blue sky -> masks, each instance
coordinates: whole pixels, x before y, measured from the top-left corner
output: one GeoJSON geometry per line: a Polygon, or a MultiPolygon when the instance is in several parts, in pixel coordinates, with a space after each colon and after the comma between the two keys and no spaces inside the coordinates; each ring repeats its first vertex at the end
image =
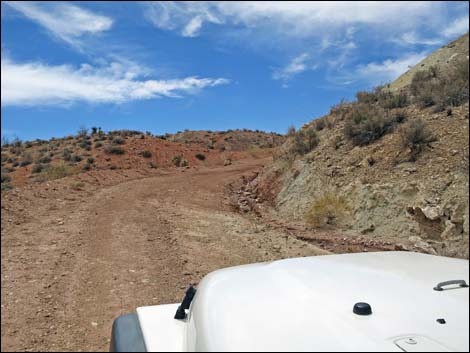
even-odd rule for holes
{"type": "Polygon", "coordinates": [[[142,2],[26,2],[4,1],[1,5],[1,96],[2,136],[28,139],[57,137],[76,133],[79,127],[101,126],[104,130],[135,129],[159,134],[187,129],[212,129],[249,128],[284,133],[289,125],[298,126],[324,114],[342,98],[352,99],[357,90],[366,89],[394,79],[435,49],[468,31],[468,2],[142,2]]]}

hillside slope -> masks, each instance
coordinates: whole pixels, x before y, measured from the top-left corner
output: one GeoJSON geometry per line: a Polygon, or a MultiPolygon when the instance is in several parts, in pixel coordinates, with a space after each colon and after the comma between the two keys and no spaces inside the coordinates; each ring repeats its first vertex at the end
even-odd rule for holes
{"type": "MultiPolygon", "coordinates": [[[[469,149],[468,58],[466,76],[449,79],[447,73],[434,76],[423,74],[413,81],[414,88],[399,94],[384,93],[379,89],[372,92],[358,92],[356,102],[337,104],[329,114],[306,125],[298,132],[290,131],[290,137],[281,148],[273,164],[265,168],[256,179],[244,186],[258,202],[255,206],[257,213],[301,223],[314,230],[338,229],[373,239],[392,242],[406,249],[438,254],[468,258],[468,234],[469,216],[468,195],[469,165],[468,161],[469,149]],[[428,91],[432,93],[430,101],[428,91]]],[[[415,77],[411,72],[399,78],[398,86],[403,86],[405,76],[415,77]]],[[[465,38],[468,47],[468,34],[465,38]]]]}
{"type": "Polygon", "coordinates": [[[66,176],[95,170],[120,169],[146,169],[207,166],[226,165],[235,160],[246,158],[263,158],[272,154],[273,149],[285,141],[285,137],[278,134],[247,130],[223,131],[216,132],[206,131],[187,131],[173,135],[155,136],[137,131],[122,130],[105,133],[95,128],[93,132],[81,131],[78,135],[48,140],[18,141],[2,145],[2,191],[7,190],[11,187],[57,179],[66,176]]]}

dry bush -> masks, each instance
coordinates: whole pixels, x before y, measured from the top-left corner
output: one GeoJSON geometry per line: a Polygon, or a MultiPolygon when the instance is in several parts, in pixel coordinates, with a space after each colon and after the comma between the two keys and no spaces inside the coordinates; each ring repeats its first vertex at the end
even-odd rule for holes
{"type": "Polygon", "coordinates": [[[7,183],[11,181],[11,177],[9,175],[5,174],[2,171],[1,176],[1,183],[7,183]]]}
{"type": "Polygon", "coordinates": [[[117,137],[113,139],[112,142],[113,144],[117,145],[121,145],[125,143],[125,140],[123,138],[117,137]]]}
{"type": "Polygon", "coordinates": [[[320,131],[324,129],[326,124],[325,122],[325,118],[320,118],[322,119],[317,119],[314,125],[314,127],[316,131],[320,131]]]}
{"type": "Polygon", "coordinates": [[[78,182],[72,182],[69,186],[69,188],[73,190],[77,190],[77,191],[82,189],[85,185],[85,183],[80,181],[76,181],[78,182]]]}
{"type": "Polygon", "coordinates": [[[359,105],[354,106],[348,116],[343,130],[346,137],[356,146],[362,146],[367,145],[382,137],[384,135],[393,131],[396,125],[401,119],[397,120],[394,115],[390,114],[380,107],[363,104],[359,105]]]}
{"type": "Polygon", "coordinates": [[[408,96],[405,92],[393,93],[389,92],[385,94],[384,94],[379,101],[379,103],[383,108],[388,109],[403,108],[409,105],[409,100],[408,96]]]}
{"type": "Polygon", "coordinates": [[[33,165],[31,172],[35,174],[40,173],[44,170],[45,170],[46,166],[40,163],[37,163],[33,165]]]}
{"type": "Polygon", "coordinates": [[[348,214],[349,209],[345,198],[334,192],[328,191],[318,198],[315,199],[310,209],[306,215],[306,222],[315,228],[319,228],[329,226],[339,226],[344,222],[348,214]]]}
{"type": "Polygon", "coordinates": [[[109,146],[105,147],[105,152],[108,154],[112,154],[121,155],[125,153],[125,150],[123,148],[116,146],[109,146]]]}
{"type": "Polygon", "coordinates": [[[423,120],[419,119],[415,119],[402,126],[399,132],[401,140],[402,146],[405,148],[409,148],[411,152],[410,155],[410,161],[416,161],[418,156],[426,145],[436,140],[428,128],[426,124],[423,120]]]}
{"type": "Polygon", "coordinates": [[[296,130],[295,126],[291,125],[290,125],[287,130],[287,136],[290,137],[294,136],[296,132],[296,130]]]}
{"type": "Polygon", "coordinates": [[[446,72],[439,71],[436,67],[431,67],[427,70],[418,71],[413,78],[409,89],[414,101],[422,108],[434,106],[434,111],[438,112],[443,111],[448,107],[459,106],[468,101],[469,97],[469,77],[468,60],[462,57],[455,60],[452,66],[449,66],[449,70],[446,72]]]}
{"type": "MultiPolygon", "coordinates": [[[[202,161],[206,159],[206,156],[205,155],[201,153],[197,153],[195,156],[197,159],[202,161]]],[[[251,149],[251,146],[250,147],[251,149]]]]}
{"type": "Polygon", "coordinates": [[[318,146],[319,142],[318,136],[314,128],[312,127],[306,129],[298,131],[293,137],[293,144],[289,152],[292,155],[304,155],[308,153],[318,146]]]}
{"type": "Polygon", "coordinates": [[[352,104],[345,99],[344,98],[337,104],[332,106],[330,109],[329,115],[336,116],[339,120],[343,120],[346,114],[350,111],[352,104]]]}
{"type": "Polygon", "coordinates": [[[145,151],[141,152],[142,157],[147,158],[151,158],[152,156],[152,152],[148,150],[143,150],[145,151]]]}
{"type": "Polygon", "coordinates": [[[183,160],[183,156],[181,155],[177,155],[172,158],[172,163],[177,167],[181,166],[182,160],[183,160]]]}
{"type": "Polygon", "coordinates": [[[72,174],[73,173],[73,169],[69,166],[62,162],[56,165],[51,165],[42,173],[47,179],[52,180],[53,180],[65,177],[72,174]]]}
{"type": "Polygon", "coordinates": [[[22,157],[22,161],[20,162],[20,166],[23,167],[28,165],[32,163],[33,161],[32,155],[29,153],[23,153],[22,157]]]}

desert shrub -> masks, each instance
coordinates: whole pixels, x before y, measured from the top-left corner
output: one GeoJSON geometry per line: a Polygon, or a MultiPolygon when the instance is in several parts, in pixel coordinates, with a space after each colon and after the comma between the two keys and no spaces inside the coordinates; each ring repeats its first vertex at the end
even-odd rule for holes
{"type": "Polygon", "coordinates": [[[99,141],[97,142],[96,142],[94,146],[95,148],[99,148],[103,146],[103,143],[99,141]]]}
{"type": "Polygon", "coordinates": [[[442,72],[433,66],[427,70],[418,71],[414,76],[410,85],[410,91],[414,98],[414,101],[422,108],[431,106],[435,106],[434,111],[443,111],[448,107],[459,106],[468,101],[469,97],[469,77],[468,60],[462,57],[454,60],[453,65],[448,65],[448,72],[442,72]]]}
{"type": "Polygon", "coordinates": [[[172,163],[176,166],[178,167],[181,166],[182,160],[183,160],[183,156],[179,155],[177,155],[172,158],[172,163]]]}
{"type": "Polygon", "coordinates": [[[326,124],[325,123],[325,119],[324,118],[316,120],[315,124],[314,125],[316,131],[320,131],[324,129],[326,124]]]}
{"type": "Polygon", "coordinates": [[[10,150],[10,152],[17,156],[21,155],[24,151],[24,148],[21,146],[17,147],[19,146],[13,146],[10,150]]]}
{"type": "Polygon", "coordinates": [[[9,156],[9,155],[5,153],[1,153],[1,163],[4,163],[8,161],[10,157],[9,156]]]}
{"type": "Polygon", "coordinates": [[[35,174],[40,173],[45,169],[45,166],[44,165],[40,163],[37,163],[33,165],[31,172],[35,174]]]}
{"type": "Polygon", "coordinates": [[[19,148],[20,147],[24,147],[21,145],[23,145],[22,141],[17,137],[15,137],[12,142],[12,145],[15,147],[19,148]]]}
{"type": "Polygon", "coordinates": [[[389,114],[382,109],[381,108],[368,105],[357,105],[352,110],[344,126],[344,135],[356,146],[361,146],[369,144],[380,138],[384,135],[393,131],[396,125],[401,119],[389,114]]]}
{"type": "Polygon", "coordinates": [[[88,134],[88,129],[86,127],[82,126],[78,129],[77,134],[78,136],[82,138],[87,136],[88,134]]]}
{"type": "Polygon", "coordinates": [[[51,162],[52,159],[50,158],[52,157],[46,156],[42,157],[37,161],[40,163],[46,164],[51,162]]]}
{"type": "Polygon", "coordinates": [[[112,142],[113,144],[117,145],[121,145],[125,143],[125,140],[123,138],[117,137],[113,139],[112,142]]]}
{"type": "Polygon", "coordinates": [[[87,163],[89,164],[93,164],[95,161],[96,160],[92,157],[88,157],[87,159],[87,163]]]}
{"type": "Polygon", "coordinates": [[[71,151],[66,148],[65,148],[62,153],[62,158],[63,156],[64,161],[70,161],[72,157],[71,151]]]}
{"type": "Polygon", "coordinates": [[[83,157],[79,155],[72,155],[70,161],[73,163],[77,163],[81,161],[82,161],[83,157]]]}
{"type": "Polygon", "coordinates": [[[30,141],[28,141],[24,143],[24,146],[27,148],[31,148],[33,145],[34,144],[30,141]]]}
{"type": "Polygon", "coordinates": [[[423,120],[419,119],[414,120],[410,121],[401,128],[399,132],[403,148],[410,148],[410,161],[415,161],[425,146],[431,142],[435,141],[434,137],[423,120]]]}
{"type": "Polygon", "coordinates": [[[367,104],[373,104],[377,102],[378,102],[378,95],[374,92],[364,91],[360,91],[356,93],[356,98],[358,103],[367,104]]]}
{"type": "Polygon", "coordinates": [[[313,127],[309,127],[311,128],[304,129],[297,132],[293,138],[293,144],[289,152],[293,155],[304,155],[308,153],[318,146],[319,142],[319,139],[317,134],[313,127]]]}
{"type": "Polygon", "coordinates": [[[5,136],[1,136],[1,147],[5,147],[9,146],[11,142],[10,142],[9,138],[5,136]]]}
{"type": "Polygon", "coordinates": [[[338,104],[334,105],[330,108],[329,116],[330,115],[337,117],[339,120],[343,120],[346,113],[350,110],[352,103],[348,102],[345,98],[342,98],[338,104]]]}
{"type": "Polygon", "coordinates": [[[28,165],[32,163],[33,159],[32,160],[32,155],[29,153],[23,153],[22,157],[22,161],[20,162],[20,166],[23,167],[28,165]]]}
{"type": "Polygon", "coordinates": [[[71,174],[72,174],[73,169],[69,166],[62,162],[56,165],[51,165],[46,169],[44,170],[43,175],[45,175],[49,180],[53,180],[65,177],[71,174]]]}
{"type": "Polygon", "coordinates": [[[91,142],[87,140],[82,140],[79,144],[80,147],[86,150],[90,150],[91,148],[91,142]]]}
{"type": "Polygon", "coordinates": [[[406,120],[407,119],[407,115],[405,111],[400,109],[393,111],[392,117],[395,123],[400,124],[404,123],[406,120]]]}
{"type": "Polygon", "coordinates": [[[16,169],[9,167],[2,167],[1,170],[2,175],[4,173],[10,173],[14,171],[16,169]]]}
{"type": "Polygon", "coordinates": [[[81,190],[85,185],[85,183],[83,182],[77,181],[79,182],[72,182],[69,187],[70,189],[77,190],[81,190]]]}
{"type": "Polygon", "coordinates": [[[289,137],[293,137],[295,135],[296,131],[296,129],[294,125],[290,125],[287,130],[287,136],[289,137]]]}
{"type": "Polygon", "coordinates": [[[19,166],[19,163],[15,158],[12,163],[12,166],[15,167],[19,166]]]}
{"type": "Polygon", "coordinates": [[[379,102],[379,103],[382,107],[386,109],[403,108],[409,105],[409,101],[408,96],[405,92],[393,93],[390,92],[382,97],[379,102]]]}
{"type": "Polygon", "coordinates": [[[202,161],[206,159],[206,156],[205,155],[201,153],[197,153],[195,156],[197,159],[202,161]]]}
{"type": "Polygon", "coordinates": [[[332,129],[335,125],[335,119],[333,117],[329,116],[326,120],[325,118],[326,123],[326,127],[329,129],[332,129]]]}
{"type": "Polygon", "coordinates": [[[121,155],[125,153],[125,150],[123,148],[116,146],[109,146],[105,147],[105,152],[108,154],[112,154],[121,155]]]}
{"type": "Polygon", "coordinates": [[[88,163],[86,163],[82,168],[82,170],[87,171],[91,170],[92,166],[92,164],[88,163]]]}
{"type": "Polygon", "coordinates": [[[98,130],[98,128],[93,126],[91,129],[93,131],[91,132],[93,136],[94,135],[97,134],[98,130]]]}
{"type": "Polygon", "coordinates": [[[310,209],[306,215],[306,221],[313,227],[318,228],[328,226],[338,226],[344,221],[349,211],[346,199],[333,192],[329,191],[315,199],[310,209]]]}
{"type": "Polygon", "coordinates": [[[190,166],[189,165],[189,161],[185,159],[184,158],[181,162],[181,166],[184,167],[190,166]]]}
{"type": "Polygon", "coordinates": [[[2,170],[1,177],[1,183],[7,183],[11,181],[11,177],[7,174],[3,173],[3,172],[2,170]]]}
{"type": "Polygon", "coordinates": [[[2,183],[1,186],[1,191],[8,191],[14,188],[9,184],[7,183],[2,183]]]}
{"type": "Polygon", "coordinates": [[[147,158],[151,158],[152,156],[152,152],[148,150],[146,150],[141,153],[142,157],[147,158]]]}

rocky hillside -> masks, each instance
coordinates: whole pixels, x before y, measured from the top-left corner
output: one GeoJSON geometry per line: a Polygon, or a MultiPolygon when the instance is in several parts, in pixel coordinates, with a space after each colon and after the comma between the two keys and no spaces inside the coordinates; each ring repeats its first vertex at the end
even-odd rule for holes
{"type": "MultiPolygon", "coordinates": [[[[358,92],[356,102],[343,102],[332,108],[329,114],[313,121],[298,131],[290,129],[288,139],[279,150],[274,162],[243,188],[256,200],[257,214],[264,214],[303,223],[310,229],[339,230],[381,241],[392,242],[405,249],[468,258],[469,210],[469,140],[468,67],[468,34],[450,45],[466,41],[466,55],[449,63],[445,71],[431,65],[422,71],[414,71],[399,78],[400,92],[392,92],[380,87],[371,92],[358,92]],[[407,85],[403,77],[410,77],[407,85]]],[[[434,58],[449,45],[429,56],[434,58]]]]}
{"type": "Polygon", "coordinates": [[[150,133],[135,131],[123,130],[104,133],[101,129],[93,128],[90,132],[83,128],[77,135],[46,140],[3,142],[1,154],[1,179],[2,191],[7,191],[13,187],[61,178],[71,174],[77,174],[95,170],[118,169],[140,169],[173,168],[177,167],[188,168],[199,166],[224,165],[231,164],[232,161],[244,158],[262,158],[272,154],[273,149],[285,141],[285,137],[277,134],[245,130],[213,132],[209,131],[189,131],[173,135],[154,136],[150,133]]]}
{"type": "Polygon", "coordinates": [[[253,131],[245,129],[237,129],[220,132],[204,131],[206,130],[194,131],[188,130],[174,134],[168,134],[164,135],[166,139],[173,142],[186,143],[196,143],[204,145],[208,148],[223,151],[254,151],[258,149],[271,148],[281,145],[285,140],[285,136],[274,133],[267,133],[257,130],[258,131],[253,131]]]}

